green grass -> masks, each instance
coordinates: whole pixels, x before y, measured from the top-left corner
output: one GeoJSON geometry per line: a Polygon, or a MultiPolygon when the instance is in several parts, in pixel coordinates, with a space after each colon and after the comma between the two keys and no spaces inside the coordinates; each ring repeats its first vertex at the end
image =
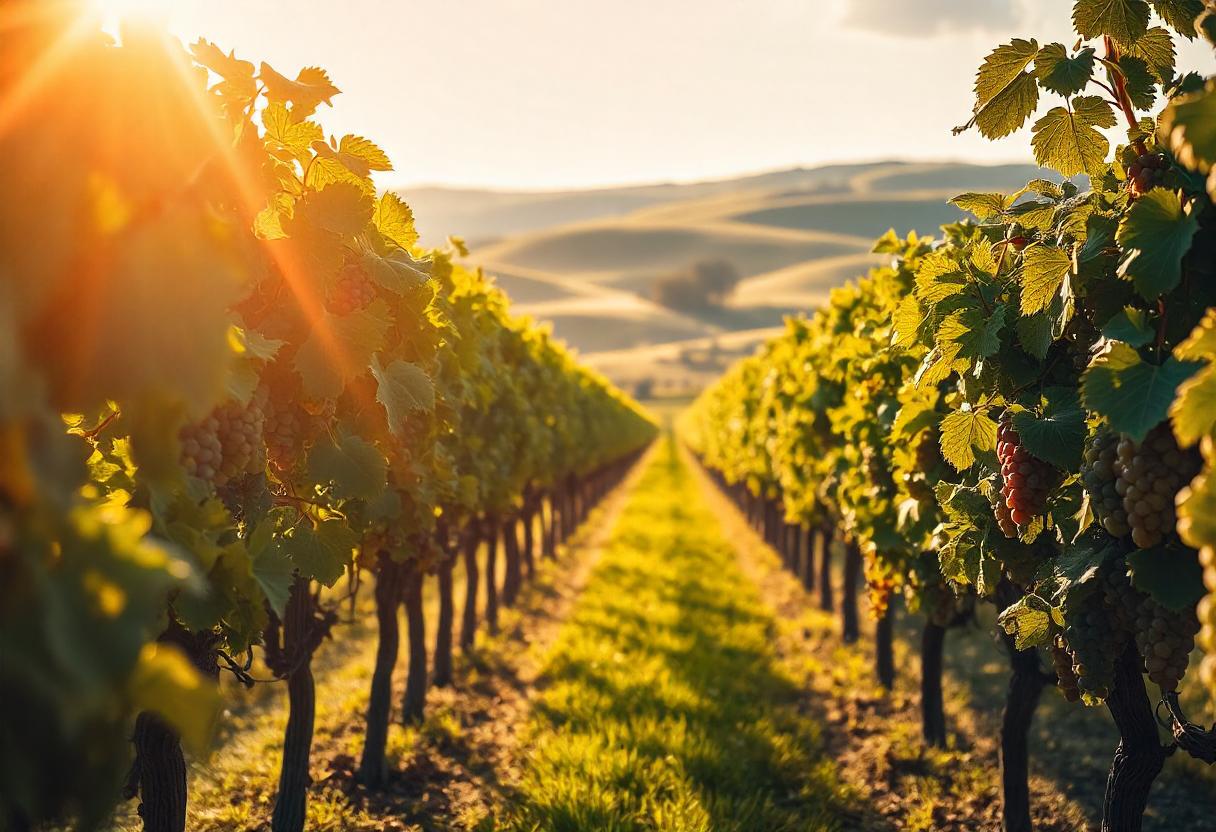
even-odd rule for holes
{"type": "Polygon", "coordinates": [[[837,818],[846,799],[830,761],[823,756],[819,726],[799,711],[803,687],[782,666],[773,651],[775,623],[750,582],[741,574],[732,545],[725,539],[697,484],[670,442],[653,457],[624,510],[587,587],[547,659],[542,694],[534,706],[524,746],[528,751],[522,776],[500,827],[515,830],[623,832],[629,830],[729,831],[827,830],[841,828],[837,818]]]}

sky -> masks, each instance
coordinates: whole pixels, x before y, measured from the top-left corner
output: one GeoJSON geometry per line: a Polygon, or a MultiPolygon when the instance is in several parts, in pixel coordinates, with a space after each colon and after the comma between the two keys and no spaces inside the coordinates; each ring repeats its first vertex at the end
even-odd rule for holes
{"type": "MultiPolygon", "coordinates": [[[[968,119],[975,70],[990,48],[1017,35],[1070,43],[1069,4],[1061,0],[344,0],[92,0],[103,7],[156,6],[173,32],[188,43],[201,36],[291,76],[302,66],[322,65],[343,93],[319,115],[328,132],[364,134],[386,149],[396,168],[378,180],[384,186],[427,184],[547,189],[716,178],[777,168],[877,159],[1016,161],[1030,158],[1028,130],[993,144],[973,132],[954,138],[950,128],[968,119]]],[[[1183,48],[1180,66],[1216,72],[1211,48],[1201,43],[1183,48]]]]}

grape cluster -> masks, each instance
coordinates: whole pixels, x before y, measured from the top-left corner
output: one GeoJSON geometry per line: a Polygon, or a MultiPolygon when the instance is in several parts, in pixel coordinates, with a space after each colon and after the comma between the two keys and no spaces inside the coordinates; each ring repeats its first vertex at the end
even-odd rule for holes
{"type": "Polygon", "coordinates": [[[1070,598],[1066,612],[1066,623],[1062,639],[1072,660],[1072,672],[1077,676],[1076,687],[1087,701],[1102,701],[1107,697],[1113,684],[1115,663],[1125,641],[1104,605],[1105,598],[1102,592],[1095,591],[1084,594],[1075,604],[1070,598]]]}
{"type": "Polygon", "coordinates": [[[1015,222],[1009,224],[1006,228],[1006,233],[1005,240],[1009,247],[1016,251],[1021,251],[1031,241],[1020,224],[1015,222]]]}
{"type": "Polygon", "coordinates": [[[922,502],[932,501],[934,497],[933,487],[930,483],[933,478],[933,473],[942,461],[939,445],[939,441],[936,431],[927,431],[916,445],[913,470],[905,472],[902,477],[907,493],[913,498],[922,502]]]}
{"type": "Polygon", "coordinates": [[[241,476],[258,472],[265,467],[265,448],[263,434],[265,420],[264,407],[264,396],[256,396],[247,404],[243,405],[236,402],[230,402],[216,409],[213,415],[218,425],[217,435],[222,449],[222,460],[213,482],[218,488],[241,476]]]}
{"type": "Polygon", "coordinates": [[[1081,470],[1082,482],[1090,498],[1090,505],[1098,521],[1108,533],[1117,538],[1124,537],[1132,532],[1123,503],[1123,499],[1116,487],[1117,480],[1116,467],[1118,456],[1119,437],[1111,433],[1099,433],[1090,439],[1086,446],[1081,470]]]}
{"type": "Polygon", "coordinates": [[[1154,187],[1163,186],[1165,179],[1165,175],[1169,168],[1169,161],[1163,153],[1145,153],[1138,156],[1128,167],[1127,171],[1129,184],[1134,195],[1138,196],[1148,192],[1154,187]]]}
{"type": "Polygon", "coordinates": [[[1002,485],[1001,490],[1001,501],[1008,514],[998,506],[996,513],[998,524],[1007,537],[1017,537],[1017,533],[1025,530],[1035,516],[1045,511],[1047,497],[1056,480],[1054,469],[1048,464],[1030,454],[1020,443],[1020,438],[1009,420],[1003,420],[998,429],[997,440],[997,454],[1001,464],[1002,485]]]}
{"type": "Polygon", "coordinates": [[[1137,612],[1145,596],[1131,585],[1126,562],[1120,558],[1106,564],[1103,568],[1101,578],[1105,606],[1119,634],[1124,637],[1130,637],[1136,632],[1137,622],[1137,612]]]}
{"type": "Polygon", "coordinates": [[[208,482],[214,482],[222,466],[223,452],[220,436],[220,421],[213,412],[201,421],[185,425],[179,432],[182,465],[188,474],[208,482]]]}
{"type": "Polygon", "coordinates": [[[295,467],[298,455],[305,444],[309,428],[309,416],[299,405],[293,402],[276,401],[272,396],[268,401],[265,414],[264,431],[266,450],[269,460],[280,469],[290,470],[295,467]]]}
{"type": "Polygon", "coordinates": [[[1067,648],[1067,644],[1063,637],[1057,634],[1050,649],[1054,670],[1057,677],[1057,686],[1068,702],[1075,702],[1080,700],[1081,694],[1078,683],[1078,678],[1073,669],[1073,660],[1067,648]]]}
{"type": "Polygon", "coordinates": [[[1152,430],[1140,445],[1125,436],[1118,443],[1113,468],[1117,476],[1114,488],[1122,499],[1133,541],[1139,548],[1149,548],[1158,544],[1175,529],[1175,498],[1178,490],[1194,476],[1198,468],[1192,455],[1179,449],[1167,422],[1152,430]]]}
{"type": "Polygon", "coordinates": [[[347,266],[331,290],[328,305],[329,310],[337,315],[346,315],[361,310],[371,303],[376,298],[376,287],[358,267],[347,266]]]}
{"type": "Polygon", "coordinates": [[[1173,611],[1161,605],[1150,597],[1144,597],[1137,611],[1136,628],[1136,642],[1150,679],[1164,691],[1175,691],[1185,673],[1200,625],[1194,610],[1189,608],[1181,611],[1173,611]]]}

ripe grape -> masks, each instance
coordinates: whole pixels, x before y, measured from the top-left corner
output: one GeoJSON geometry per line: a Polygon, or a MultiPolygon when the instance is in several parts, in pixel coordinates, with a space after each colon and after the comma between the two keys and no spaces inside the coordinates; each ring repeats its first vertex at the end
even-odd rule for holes
{"type": "Polygon", "coordinates": [[[1146,595],[1139,606],[1136,621],[1136,641],[1150,679],[1164,691],[1174,691],[1184,675],[1194,646],[1195,636],[1200,631],[1200,623],[1195,610],[1190,608],[1179,611],[1170,610],[1146,595]]]}
{"type": "Polygon", "coordinates": [[[1115,470],[1119,437],[1110,433],[1099,433],[1090,439],[1086,446],[1081,473],[1083,484],[1090,498],[1090,504],[1095,516],[1106,531],[1114,537],[1121,538],[1131,533],[1128,517],[1123,505],[1123,500],[1116,488],[1117,474],[1115,470]]]}
{"type": "Polygon", "coordinates": [[[1057,678],[1057,685],[1063,695],[1068,702],[1080,701],[1081,695],[1078,685],[1078,678],[1073,669],[1073,661],[1067,649],[1067,644],[1062,636],[1057,634],[1051,649],[1052,662],[1057,678]]]}
{"type": "Polygon", "coordinates": [[[1088,702],[1101,701],[1107,697],[1113,684],[1115,662],[1125,642],[1104,604],[1104,593],[1090,592],[1075,601],[1070,597],[1065,610],[1066,625],[1062,637],[1072,658],[1072,670],[1077,678],[1077,688],[1088,702]]]}
{"type": "Polygon", "coordinates": [[[265,463],[265,447],[263,432],[265,419],[264,404],[265,397],[259,395],[245,405],[235,402],[230,402],[216,409],[213,415],[219,424],[217,433],[222,450],[222,462],[213,480],[216,486],[220,487],[245,474],[255,473],[263,468],[265,463]]]}
{"type": "Polygon", "coordinates": [[[1010,539],[1014,539],[1018,538],[1018,528],[1012,517],[1012,511],[1007,505],[1002,490],[1002,495],[998,498],[994,507],[994,513],[997,521],[998,527],[1005,537],[1010,539]]]}
{"type": "Polygon", "coordinates": [[[223,451],[219,435],[221,423],[213,412],[200,421],[186,425],[178,432],[181,446],[181,462],[187,473],[204,481],[213,483],[221,468],[223,451]]]}
{"type": "Polygon", "coordinates": [[[1166,172],[1169,168],[1169,162],[1165,155],[1160,153],[1150,154],[1146,153],[1138,156],[1128,167],[1127,172],[1129,186],[1135,196],[1140,196],[1153,188],[1164,185],[1166,172]]]}
{"type": "Polygon", "coordinates": [[[1131,637],[1135,634],[1137,625],[1137,611],[1145,596],[1131,584],[1126,563],[1121,557],[1104,565],[1102,571],[1102,588],[1105,606],[1110,613],[1112,621],[1121,637],[1131,637]]]}
{"type": "MultiPolygon", "coordinates": [[[[1015,532],[1024,532],[1035,516],[1045,512],[1047,496],[1057,479],[1054,469],[1048,464],[1030,454],[1020,442],[1020,437],[1006,418],[998,428],[997,456],[1001,463],[1001,499],[1008,511],[1008,519],[1016,528],[1015,532]]],[[[1008,537],[1016,537],[1017,533],[1011,534],[1002,512],[998,509],[996,516],[1003,533],[1008,537]]]]}
{"type": "Polygon", "coordinates": [[[1198,468],[1194,455],[1178,448],[1168,423],[1164,423],[1151,431],[1139,445],[1126,436],[1119,440],[1113,469],[1117,475],[1115,490],[1121,496],[1133,542],[1140,548],[1151,548],[1173,533],[1176,525],[1175,498],[1179,489],[1193,478],[1198,468]]]}
{"type": "Polygon", "coordinates": [[[330,311],[337,315],[347,315],[364,308],[376,298],[376,287],[359,268],[349,264],[331,289],[328,304],[330,311]]]}

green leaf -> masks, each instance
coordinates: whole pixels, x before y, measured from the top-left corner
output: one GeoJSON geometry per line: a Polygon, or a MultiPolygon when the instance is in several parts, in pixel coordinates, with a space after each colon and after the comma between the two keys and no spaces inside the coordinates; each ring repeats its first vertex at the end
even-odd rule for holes
{"type": "Polygon", "coordinates": [[[1176,287],[1181,279],[1181,263],[1199,226],[1197,219],[1184,211],[1180,196],[1176,192],[1162,188],[1155,188],[1136,200],[1121,220],[1115,239],[1126,249],[1118,271],[1120,276],[1132,281],[1136,289],[1145,299],[1152,300],[1176,287]]]}
{"type": "Polygon", "coordinates": [[[1194,444],[1204,437],[1213,434],[1213,429],[1216,425],[1216,366],[1209,365],[1179,386],[1177,396],[1170,408],[1169,413],[1175,434],[1180,444],[1186,447],[1194,444]]]}
{"type": "Polygon", "coordinates": [[[361,160],[367,170],[376,171],[389,171],[393,169],[391,162],[383,150],[370,140],[356,135],[347,134],[339,142],[338,153],[348,157],[352,157],[361,160]]]}
{"type": "Polygon", "coordinates": [[[1144,362],[1133,348],[1120,342],[1112,342],[1083,374],[1081,390],[1083,402],[1087,409],[1106,417],[1114,430],[1128,434],[1138,443],[1154,427],[1165,419],[1179,386],[1196,372],[1200,365],[1171,358],[1159,366],[1144,362]]]}
{"type": "Polygon", "coordinates": [[[314,483],[333,483],[334,495],[341,499],[373,499],[383,491],[387,483],[388,460],[378,448],[358,435],[347,434],[336,444],[329,442],[320,442],[312,448],[308,458],[308,475],[314,483]]]}
{"type": "Polygon", "coordinates": [[[265,132],[265,138],[292,157],[303,162],[308,160],[311,155],[310,149],[313,142],[323,140],[324,135],[321,126],[312,121],[296,121],[285,106],[279,102],[270,102],[262,112],[262,121],[265,132]]]}
{"type": "Polygon", "coordinates": [[[213,738],[221,702],[216,685],[201,675],[179,648],[162,642],[144,645],[128,683],[128,693],[136,710],[148,710],[158,714],[179,733],[184,746],[193,754],[204,757],[213,738]]]}
{"type": "Polygon", "coordinates": [[[987,415],[987,410],[958,410],[950,413],[943,418],[940,425],[940,447],[944,458],[959,471],[969,468],[976,460],[975,451],[985,452],[994,450],[996,446],[997,423],[987,415]]]}
{"type": "Polygon", "coordinates": [[[1025,596],[999,614],[997,622],[1006,633],[1015,637],[1015,649],[1022,650],[1033,647],[1045,646],[1049,643],[1052,630],[1052,619],[1049,605],[1040,598],[1033,596],[1025,596]]]}
{"type": "Polygon", "coordinates": [[[1063,107],[1054,107],[1034,124],[1032,142],[1037,163],[1052,168],[1066,177],[1084,173],[1093,175],[1100,171],[1109,149],[1109,143],[1105,136],[1094,127],[1113,127],[1114,117],[1108,104],[1096,97],[1078,97],[1072,101],[1073,111],[1063,107]]]}
{"type": "Polygon", "coordinates": [[[1156,80],[1163,83],[1172,80],[1175,69],[1175,51],[1173,38],[1168,31],[1160,27],[1153,27],[1135,43],[1125,48],[1125,54],[1142,60],[1153,74],[1156,80]]]}
{"type": "Polygon", "coordinates": [[[343,575],[358,541],[356,534],[341,518],[320,522],[315,529],[303,523],[284,534],[283,545],[302,575],[330,587],[343,575]]]}
{"type": "Polygon", "coordinates": [[[1013,198],[1004,194],[993,192],[988,193],[976,192],[967,192],[954,197],[949,202],[961,210],[972,214],[981,221],[989,219],[1004,212],[1013,204],[1013,198]]]}
{"type": "Polygon", "coordinates": [[[1098,38],[1108,34],[1122,45],[1131,44],[1144,35],[1148,27],[1150,8],[1145,0],[1077,0],[1074,6],[1073,19],[1075,29],[1086,39],[1098,38]]]}
{"type": "Polygon", "coordinates": [[[327,314],[319,320],[297,353],[294,364],[301,377],[305,394],[314,399],[332,399],[341,394],[346,383],[367,372],[374,353],[383,348],[392,322],[387,303],[378,298],[362,310],[343,316],[327,314]]]}
{"type": "Polygon", "coordinates": [[[989,313],[979,307],[969,307],[954,311],[943,320],[938,330],[938,342],[945,360],[952,363],[959,359],[966,359],[974,362],[993,355],[1000,349],[1000,333],[1004,327],[1007,307],[1001,303],[989,313]]]}
{"type": "Polygon", "coordinates": [[[1204,317],[1187,338],[1175,348],[1175,354],[1179,359],[1204,361],[1216,359],[1216,309],[1209,309],[1204,317]]]}
{"type": "Polygon", "coordinates": [[[1022,284],[1020,306],[1022,315],[1030,315],[1047,310],[1058,293],[1072,265],[1071,257],[1064,249],[1043,244],[1029,246],[1023,253],[1022,284]]]}
{"type": "Polygon", "coordinates": [[[1216,164],[1216,79],[1209,79],[1203,90],[1173,100],[1162,113],[1160,121],[1160,133],[1178,159],[1179,163],[1188,168],[1205,171],[1216,164]]]}
{"type": "Polygon", "coordinates": [[[998,47],[987,56],[977,75],[975,87],[976,99],[973,121],[985,137],[992,139],[1003,137],[1019,129],[1034,111],[1038,101],[1038,85],[1033,75],[1025,71],[1038,53],[1038,43],[1033,40],[1015,39],[1009,43],[998,47]]]}
{"type": "Polygon", "coordinates": [[[1070,57],[1066,47],[1059,43],[1051,43],[1044,46],[1035,57],[1034,70],[1041,86],[1058,94],[1069,97],[1083,90],[1092,78],[1095,61],[1094,49],[1090,47],[1083,48],[1074,56],[1070,57]]]}
{"type": "Polygon", "coordinates": [[[403,433],[407,421],[414,413],[434,411],[435,403],[435,391],[433,382],[423,369],[416,365],[402,360],[393,361],[386,367],[382,367],[377,356],[373,363],[372,371],[378,383],[377,400],[385,409],[390,430],[397,435],[403,433]]]}
{"type": "Polygon", "coordinates": [[[907,348],[916,343],[920,326],[924,319],[924,313],[916,296],[910,293],[903,298],[896,309],[892,321],[891,344],[896,347],[907,348]]]}
{"type": "Polygon", "coordinates": [[[1045,404],[1039,417],[1027,410],[1013,415],[1013,425],[1026,449],[1034,456],[1051,464],[1064,471],[1075,471],[1080,464],[1087,432],[1085,416],[1075,392],[1067,388],[1055,387],[1044,391],[1045,404]]]}
{"type": "Polygon", "coordinates": [[[372,219],[373,205],[365,192],[351,182],[339,181],[329,184],[320,190],[308,192],[296,206],[293,218],[329,232],[342,235],[350,235],[362,231],[372,219]]]}
{"type": "Polygon", "coordinates": [[[1204,11],[1203,0],[1150,0],[1155,11],[1167,24],[1188,39],[1194,39],[1196,35],[1195,19],[1204,11]]]}
{"type": "Polygon", "coordinates": [[[279,540],[274,537],[274,524],[267,519],[256,526],[246,542],[251,560],[253,576],[265,595],[267,601],[279,616],[283,616],[290,592],[294,568],[292,562],[281,548],[279,540]]]}
{"type": "Polygon", "coordinates": [[[414,217],[411,209],[396,193],[385,192],[377,202],[373,216],[373,221],[382,236],[405,249],[411,248],[418,240],[414,217]]]}
{"type": "Polygon", "coordinates": [[[1149,594],[1161,605],[1176,612],[1192,607],[1205,593],[1202,568],[1193,549],[1177,545],[1164,545],[1149,549],[1138,550],[1127,556],[1133,586],[1149,594]]]}
{"type": "Polygon", "coordinates": [[[1053,320],[1046,312],[1040,312],[1032,315],[1019,317],[1015,322],[1015,330],[1020,344],[1027,353],[1041,360],[1046,357],[1053,339],[1053,320]]]}
{"type": "Polygon", "coordinates": [[[1123,342],[1134,348],[1139,348],[1153,341],[1155,337],[1155,332],[1148,322],[1146,312],[1137,308],[1128,306],[1123,308],[1102,327],[1102,336],[1108,339],[1123,342]]]}
{"type": "Polygon", "coordinates": [[[1130,101],[1136,109],[1147,110],[1152,108],[1156,97],[1156,88],[1157,78],[1144,60],[1134,56],[1125,55],[1120,57],[1118,65],[1124,77],[1125,85],[1130,101]]]}

